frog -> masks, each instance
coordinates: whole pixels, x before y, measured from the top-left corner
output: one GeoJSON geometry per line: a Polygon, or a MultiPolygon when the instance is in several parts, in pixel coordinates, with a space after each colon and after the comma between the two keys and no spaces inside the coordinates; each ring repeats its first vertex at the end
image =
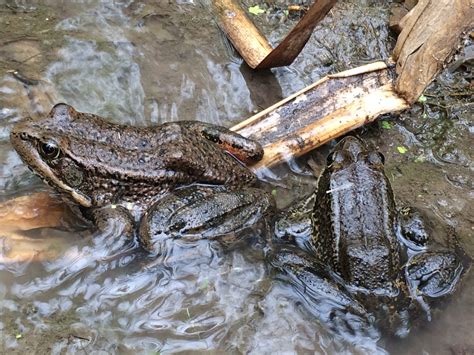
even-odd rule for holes
{"type": "Polygon", "coordinates": [[[246,166],[263,158],[263,149],[258,142],[248,139],[221,126],[199,121],[184,121],[168,122],[150,127],[137,127],[110,122],[95,114],[79,112],[68,104],[58,103],[42,118],[19,121],[11,128],[10,141],[23,162],[47,184],[51,186],[83,217],[94,225],[99,233],[110,230],[118,224],[125,235],[136,235],[144,248],[152,253],[159,253],[163,239],[163,230],[167,230],[167,238],[181,238],[191,234],[214,238],[244,229],[268,214],[273,204],[271,196],[258,186],[258,177],[246,166]],[[217,223],[221,224],[221,228],[214,228],[217,223]]]}
{"type": "Polygon", "coordinates": [[[471,260],[461,247],[453,228],[448,228],[445,246],[435,242],[431,236],[422,212],[411,207],[397,207],[391,185],[384,171],[385,156],[354,136],[347,136],[338,142],[328,156],[326,165],[319,177],[316,191],[281,213],[275,225],[275,246],[269,261],[280,273],[279,277],[295,286],[304,297],[309,310],[329,324],[342,333],[351,334],[368,330],[404,336],[409,333],[411,326],[423,318],[431,321],[432,315],[431,309],[454,293],[470,266],[471,260]],[[325,308],[320,304],[329,300],[332,304],[325,308]],[[348,313],[354,318],[348,320],[348,313]]]}

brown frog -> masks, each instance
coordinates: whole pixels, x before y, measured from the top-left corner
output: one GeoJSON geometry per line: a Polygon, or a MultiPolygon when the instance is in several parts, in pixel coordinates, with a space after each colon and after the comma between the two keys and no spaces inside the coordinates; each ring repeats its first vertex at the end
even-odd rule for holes
{"type": "Polygon", "coordinates": [[[201,234],[206,231],[205,235],[211,238],[247,227],[266,214],[272,204],[271,197],[262,190],[252,187],[257,181],[256,176],[240,161],[251,162],[261,160],[264,151],[259,144],[222,127],[197,121],[183,121],[163,124],[155,127],[140,128],[110,123],[96,115],[78,112],[71,106],[62,103],[54,106],[49,115],[39,120],[26,120],[15,125],[10,134],[11,142],[21,158],[33,172],[79,207],[82,214],[91,219],[102,231],[110,227],[111,223],[120,220],[128,232],[140,221],[139,238],[149,251],[158,251],[164,229],[169,237],[178,237],[190,234],[201,234]],[[214,227],[221,223],[221,228],[214,227]],[[212,206],[213,213],[208,212],[212,206]]]}

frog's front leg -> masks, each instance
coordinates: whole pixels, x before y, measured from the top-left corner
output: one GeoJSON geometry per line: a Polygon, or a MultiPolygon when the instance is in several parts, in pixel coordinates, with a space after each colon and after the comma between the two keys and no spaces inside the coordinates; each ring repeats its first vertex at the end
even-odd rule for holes
{"type": "Polygon", "coordinates": [[[251,164],[261,160],[263,157],[264,152],[262,147],[258,142],[244,137],[224,127],[198,121],[186,121],[187,127],[195,131],[208,140],[218,145],[219,147],[233,155],[238,159],[246,163],[251,164]]]}
{"type": "Polygon", "coordinates": [[[451,294],[455,291],[461,280],[471,266],[471,258],[464,251],[459,244],[454,229],[450,228],[448,232],[448,248],[435,248],[432,250],[416,254],[410,258],[405,266],[405,275],[408,286],[413,298],[417,299],[422,307],[425,311],[428,319],[431,319],[430,304],[442,299],[446,296],[451,294]]]}
{"type": "Polygon", "coordinates": [[[430,237],[423,218],[420,212],[413,208],[406,207],[399,210],[399,236],[402,241],[408,248],[411,256],[405,266],[405,276],[411,292],[414,297],[426,296],[431,299],[436,299],[453,292],[461,277],[469,267],[471,260],[467,255],[459,244],[457,237],[453,228],[449,227],[446,236],[446,242],[447,246],[443,247],[430,240],[430,237]]]}
{"type": "Polygon", "coordinates": [[[412,293],[416,296],[422,295],[434,299],[453,293],[461,278],[470,267],[472,260],[465,252],[461,246],[454,230],[452,227],[448,227],[447,240],[447,248],[435,247],[431,250],[416,254],[409,259],[405,267],[406,278],[412,293]]]}
{"type": "Polygon", "coordinates": [[[398,210],[398,237],[410,250],[415,251],[426,249],[429,241],[429,234],[426,228],[424,219],[421,214],[417,209],[410,207],[404,207],[399,209],[398,210]]]}
{"type": "Polygon", "coordinates": [[[100,244],[102,246],[107,246],[114,250],[118,250],[125,244],[131,241],[134,235],[134,220],[128,210],[121,206],[110,205],[112,206],[107,206],[93,209],[90,213],[90,217],[97,229],[93,239],[96,244],[100,244]]]}
{"type": "Polygon", "coordinates": [[[280,271],[279,279],[292,285],[296,290],[301,302],[305,305],[306,310],[334,331],[342,335],[356,338],[360,336],[373,338],[378,336],[378,332],[375,327],[373,318],[361,304],[350,295],[343,285],[338,283],[325,267],[317,262],[307,253],[290,245],[275,245],[276,250],[269,255],[271,265],[280,271]]]}
{"type": "Polygon", "coordinates": [[[301,200],[296,204],[281,213],[275,224],[275,238],[279,241],[294,244],[304,250],[309,251],[314,250],[311,246],[312,226],[311,214],[313,212],[316,194],[312,193],[308,197],[301,200]]]}
{"type": "Polygon", "coordinates": [[[201,239],[216,239],[228,241],[237,235],[238,239],[243,236],[239,232],[256,225],[267,217],[274,204],[272,196],[262,190],[254,188],[247,188],[231,191],[222,186],[201,186],[197,185],[176,190],[168,194],[149,209],[141,219],[139,231],[140,240],[146,249],[157,254],[161,253],[167,241],[174,238],[201,239]]]}

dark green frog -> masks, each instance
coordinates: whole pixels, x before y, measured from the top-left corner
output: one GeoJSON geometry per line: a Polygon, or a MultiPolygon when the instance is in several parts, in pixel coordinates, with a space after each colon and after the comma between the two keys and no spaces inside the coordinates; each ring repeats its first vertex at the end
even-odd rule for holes
{"type": "Polygon", "coordinates": [[[314,298],[314,305],[329,299],[334,301],[336,311],[331,317],[340,319],[348,312],[357,317],[356,329],[376,323],[379,328],[388,329],[400,335],[406,334],[409,328],[409,320],[416,318],[414,314],[425,313],[430,319],[429,309],[432,302],[452,293],[469,264],[467,257],[457,245],[453,248],[442,247],[430,242],[422,218],[418,212],[408,208],[397,210],[390,183],[384,173],[384,157],[379,153],[369,149],[359,140],[353,137],[347,137],[338,143],[328,158],[328,164],[319,178],[317,191],[308,199],[293,207],[277,222],[276,233],[280,241],[293,242],[299,249],[289,245],[282,245],[273,256],[272,264],[286,273],[286,277],[303,292],[314,298]]]}
{"type": "Polygon", "coordinates": [[[16,124],[11,131],[11,142],[23,161],[48,184],[79,206],[82,213],[94,221],[101,231],[110,228],[111,224],[120,221],[125,231],[132,232],[134,226],[140,223],[140,238],[147,250],[158,251],[165,232],[167,237],[203,234],[210,238],[245,228],[266,214],[272,203],[270,197],[263,191],[254,187],[257,181],[256,177],[241,161],[252,162],[263,158],[263,149],[259,144],[222,127],[196,121],[183,121],[142,128],[109,123],[97,115],[78,112],[68,104],[57,104],[47,117],[37,120],[27,120],[16,124]]]}

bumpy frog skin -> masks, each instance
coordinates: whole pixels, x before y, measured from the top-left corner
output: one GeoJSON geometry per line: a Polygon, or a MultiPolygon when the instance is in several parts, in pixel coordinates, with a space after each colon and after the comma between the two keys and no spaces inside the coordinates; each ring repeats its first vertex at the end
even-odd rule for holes
{"type": "Polygon", "coordinates": [[[363,142],[353,137],[346,137],[338,143],[328,158],[328,164],[320,176],[316,192],[304,201],[286,211],[276,224],[276,236],[284,244],[277,248],[271,263],[283,272],[289,281],[314,298],[314,304],[328,298],[343,301],[340,307],[359,317],[358,327],[375,323],[378,327],[403,336],[409,331],[409,322],[423,312],[430,319],[430,304],[452,293],[470,264],[470,260],[455,242],[454,234],[450,234],[450,247],[442,247],[431,242],[419,213],[408,207],[397,211],[390,183],[384,173],[384,158],[380,153],[368,149],[363,142]],[[300,249],[290,245],[295,243],[300,249]]]}
{"type": "MultiPolygon", "coordinates": [[[[122,219],[129,214],[129,222],[135,224],[148,210],[159,211],[155,204],[172,191],[193,185],[192,193],[201,186],[207,190],[207,198],[212,195],[219,201],[219,194],[248,193],[259,202],[256,214],[265,213],[271,204],[271,199],[265,192],[251,187],[257,182],[256,176],[239,160],[250,162],[263,158],[263,149],[259,144],[222,127],[196,121],[186,121],[167,123],[154,127],[139,128],[111,123],[96,115],[78,112],[71,106],[57,103],[46,117],[36,120],[26,120],[16,124],[10,133],[11,142],[25,164],[47,183],[80,207],[84,214],[92,219],[98,226],[108,226],[107,221],[116,217],[122,219]]],[[[205,230],[211,218],[223,218],[217,211],[212,217],[197,213],[192,213],[193,223],[205,230]]],[[[250,213],[248,220],[234,221],[233,227],[237,230],[246,226],[255,216],[250,213]]],[[[143,234],[144,245],[152,248],[153,243],[149,242],[150,235],[143,234]]],[[[235,200],[236,204],[248,204],[245,198],[235,200]]],[[[226,206],[226,216],[232,207],[226,206]]],[[[154,228],[140,228],[146,232],[154,228]]],[[[176,234],[182,234],[180,230],[172,230],[176,234]]],[[[252,209],[252,205],[246,207],[252,209]]]]}

